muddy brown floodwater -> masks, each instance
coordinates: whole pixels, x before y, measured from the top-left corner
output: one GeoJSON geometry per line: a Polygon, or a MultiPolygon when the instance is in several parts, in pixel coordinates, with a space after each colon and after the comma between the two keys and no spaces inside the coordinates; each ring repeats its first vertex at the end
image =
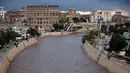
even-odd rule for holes
{"type": "Polygon", "coordinates": [[[109,73],[105,68],[91,60],[84,51],[82,47],[81,39],[83,34],[79,33],[81,34],[77,33],[79,34],[75,34],[63,36],[49,37],[40,39],[38,43],[37,44],[30,47],[29,47],[20,53],[15,57],[11,63],[9,68],[7,72],[8,73],[109,73]]]}

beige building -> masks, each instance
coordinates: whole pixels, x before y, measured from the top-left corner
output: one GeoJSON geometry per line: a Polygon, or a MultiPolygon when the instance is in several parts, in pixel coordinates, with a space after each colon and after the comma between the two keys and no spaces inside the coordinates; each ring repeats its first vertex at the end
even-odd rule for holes
{"type": "Polygon", "coordinates": [[[16,26],[20,27],[24,26],[23,23],[23,21],[27,19],[25,16],[24,12],[22,11],[8,11],[5,15],[5,19],[7,23],[11,26],[16,26]]]}
{"type": "Polygon", "coordinates": [[[31,6],[27,6],[27,12],[28,24],[32,26],[38,25],[41,26],[53,26],[51,25],[55,23],[58,22],[59,14],[59,6],[57,5],[29,5],[31,6]]]}
{"type": "Polygon", "coordinates": [[[92,17],[91,21],[94,22],[98,22],[98,18],[99,20],[101,16],[102,17],[104,18],[104,22],[111,21],[112,18],[111,11],[106,11],[96,10],[98,11],[93,11],[92,13],[92,17]]]}

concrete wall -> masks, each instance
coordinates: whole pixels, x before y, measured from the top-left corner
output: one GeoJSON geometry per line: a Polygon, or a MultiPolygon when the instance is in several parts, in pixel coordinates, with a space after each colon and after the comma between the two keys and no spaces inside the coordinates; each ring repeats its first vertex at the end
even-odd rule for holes
{"type": "Polygon", "coordinates": [[[35,38],[31,38],[31,40],[30,38],[28,42],[26,41],[21,42],[18,46],[19,47],[13,47],[9,50],[1,61],[0,64],[0,73],[6,73],[7,68],[8,68],[10,63],[16,55],[27,47],[36,43],[37,43],[37,40],[35,38]]]}
{"type": "Polygon", "coordinates": [[[85,51],[91,59],[97,62],[98,58],[99,58],[99,60],[98,63],[103,66],[107,69],[109,70],[107,71],[110,71],[112,73],[130,73],[130,65],[125,63],[123,63],[116,59],[112,57],[112,58],[109,59],[111,60],[108,60],[106,55],[103,53],[102,53],[100,58],[99,57],[100,53],[100,51],[99,51],[92,46],[86,41],[86,42],[83,46],[85,51]]]}
{"type": "MultiPolygon", "coordinates": [[[[37,39],[33,38],[29,39],[29,41],[24,41],[19,44],[18,47],[15,47],[15,46],[10,49],[6,54],[2,60],[0,62],[0,73],[6,73],[6,71],[8,68],[10,63],[16,55],[26,48],[27,47],[36,43],[37,43],[37,39]]],[[[41,38],[50,36],[54,36],[67,35],[73,33],[71,32],[52,32],[48,33],[42,34],[41,38]]]]}
{"type": "Polygon", "coordinates": [[[74,33],[72,32],[50,32],[48,33],[43,34],[42,33],[41,38],[49,36],[55,36],[68,35],[74,33]]]}

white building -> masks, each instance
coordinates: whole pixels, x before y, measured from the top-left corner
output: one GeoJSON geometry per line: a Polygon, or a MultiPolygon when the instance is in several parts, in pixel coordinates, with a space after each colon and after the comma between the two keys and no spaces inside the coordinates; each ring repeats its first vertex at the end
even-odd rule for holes
{"type": "Polygon", "coordinates": [[[111,11],[107,11],[97,10],[98,11],[94,11],[90,14],[92,14],[91,19],[92,22],[98,22],[98,20],[101,16],[102,17],[104,18],[104,22],[111,21],[112,16],[111,11]]]}
{"type": "Polygon", "coordinates": [[[79,13],[81,15],[90,15],[91,13],[91,11],[76,11],[76,13],[79,13]]]}
{"type": "Polygon", "coordinates": [[[121,15],[125,16],[129,16],[129,12],[122,10],[115,10],[111,11],[111,13],[112,17],[115,13],[116,15],[116,12],[121,12],[121,15]]]}
{"type": "Polygon", "coordinates": [[[0,18],[4,18],[3,19],[5,18],[5,14],[6,12],[3,7],[0,7],[0,18]]]}

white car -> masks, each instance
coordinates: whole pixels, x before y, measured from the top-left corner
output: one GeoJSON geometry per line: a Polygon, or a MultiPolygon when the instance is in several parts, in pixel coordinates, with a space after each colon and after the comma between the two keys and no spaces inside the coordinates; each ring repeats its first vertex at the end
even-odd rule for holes
{"type": "Polygon", "coordinates": [[[16,40],[20,41],[24,38],[21,37],[16,37],[16,40]]]}

